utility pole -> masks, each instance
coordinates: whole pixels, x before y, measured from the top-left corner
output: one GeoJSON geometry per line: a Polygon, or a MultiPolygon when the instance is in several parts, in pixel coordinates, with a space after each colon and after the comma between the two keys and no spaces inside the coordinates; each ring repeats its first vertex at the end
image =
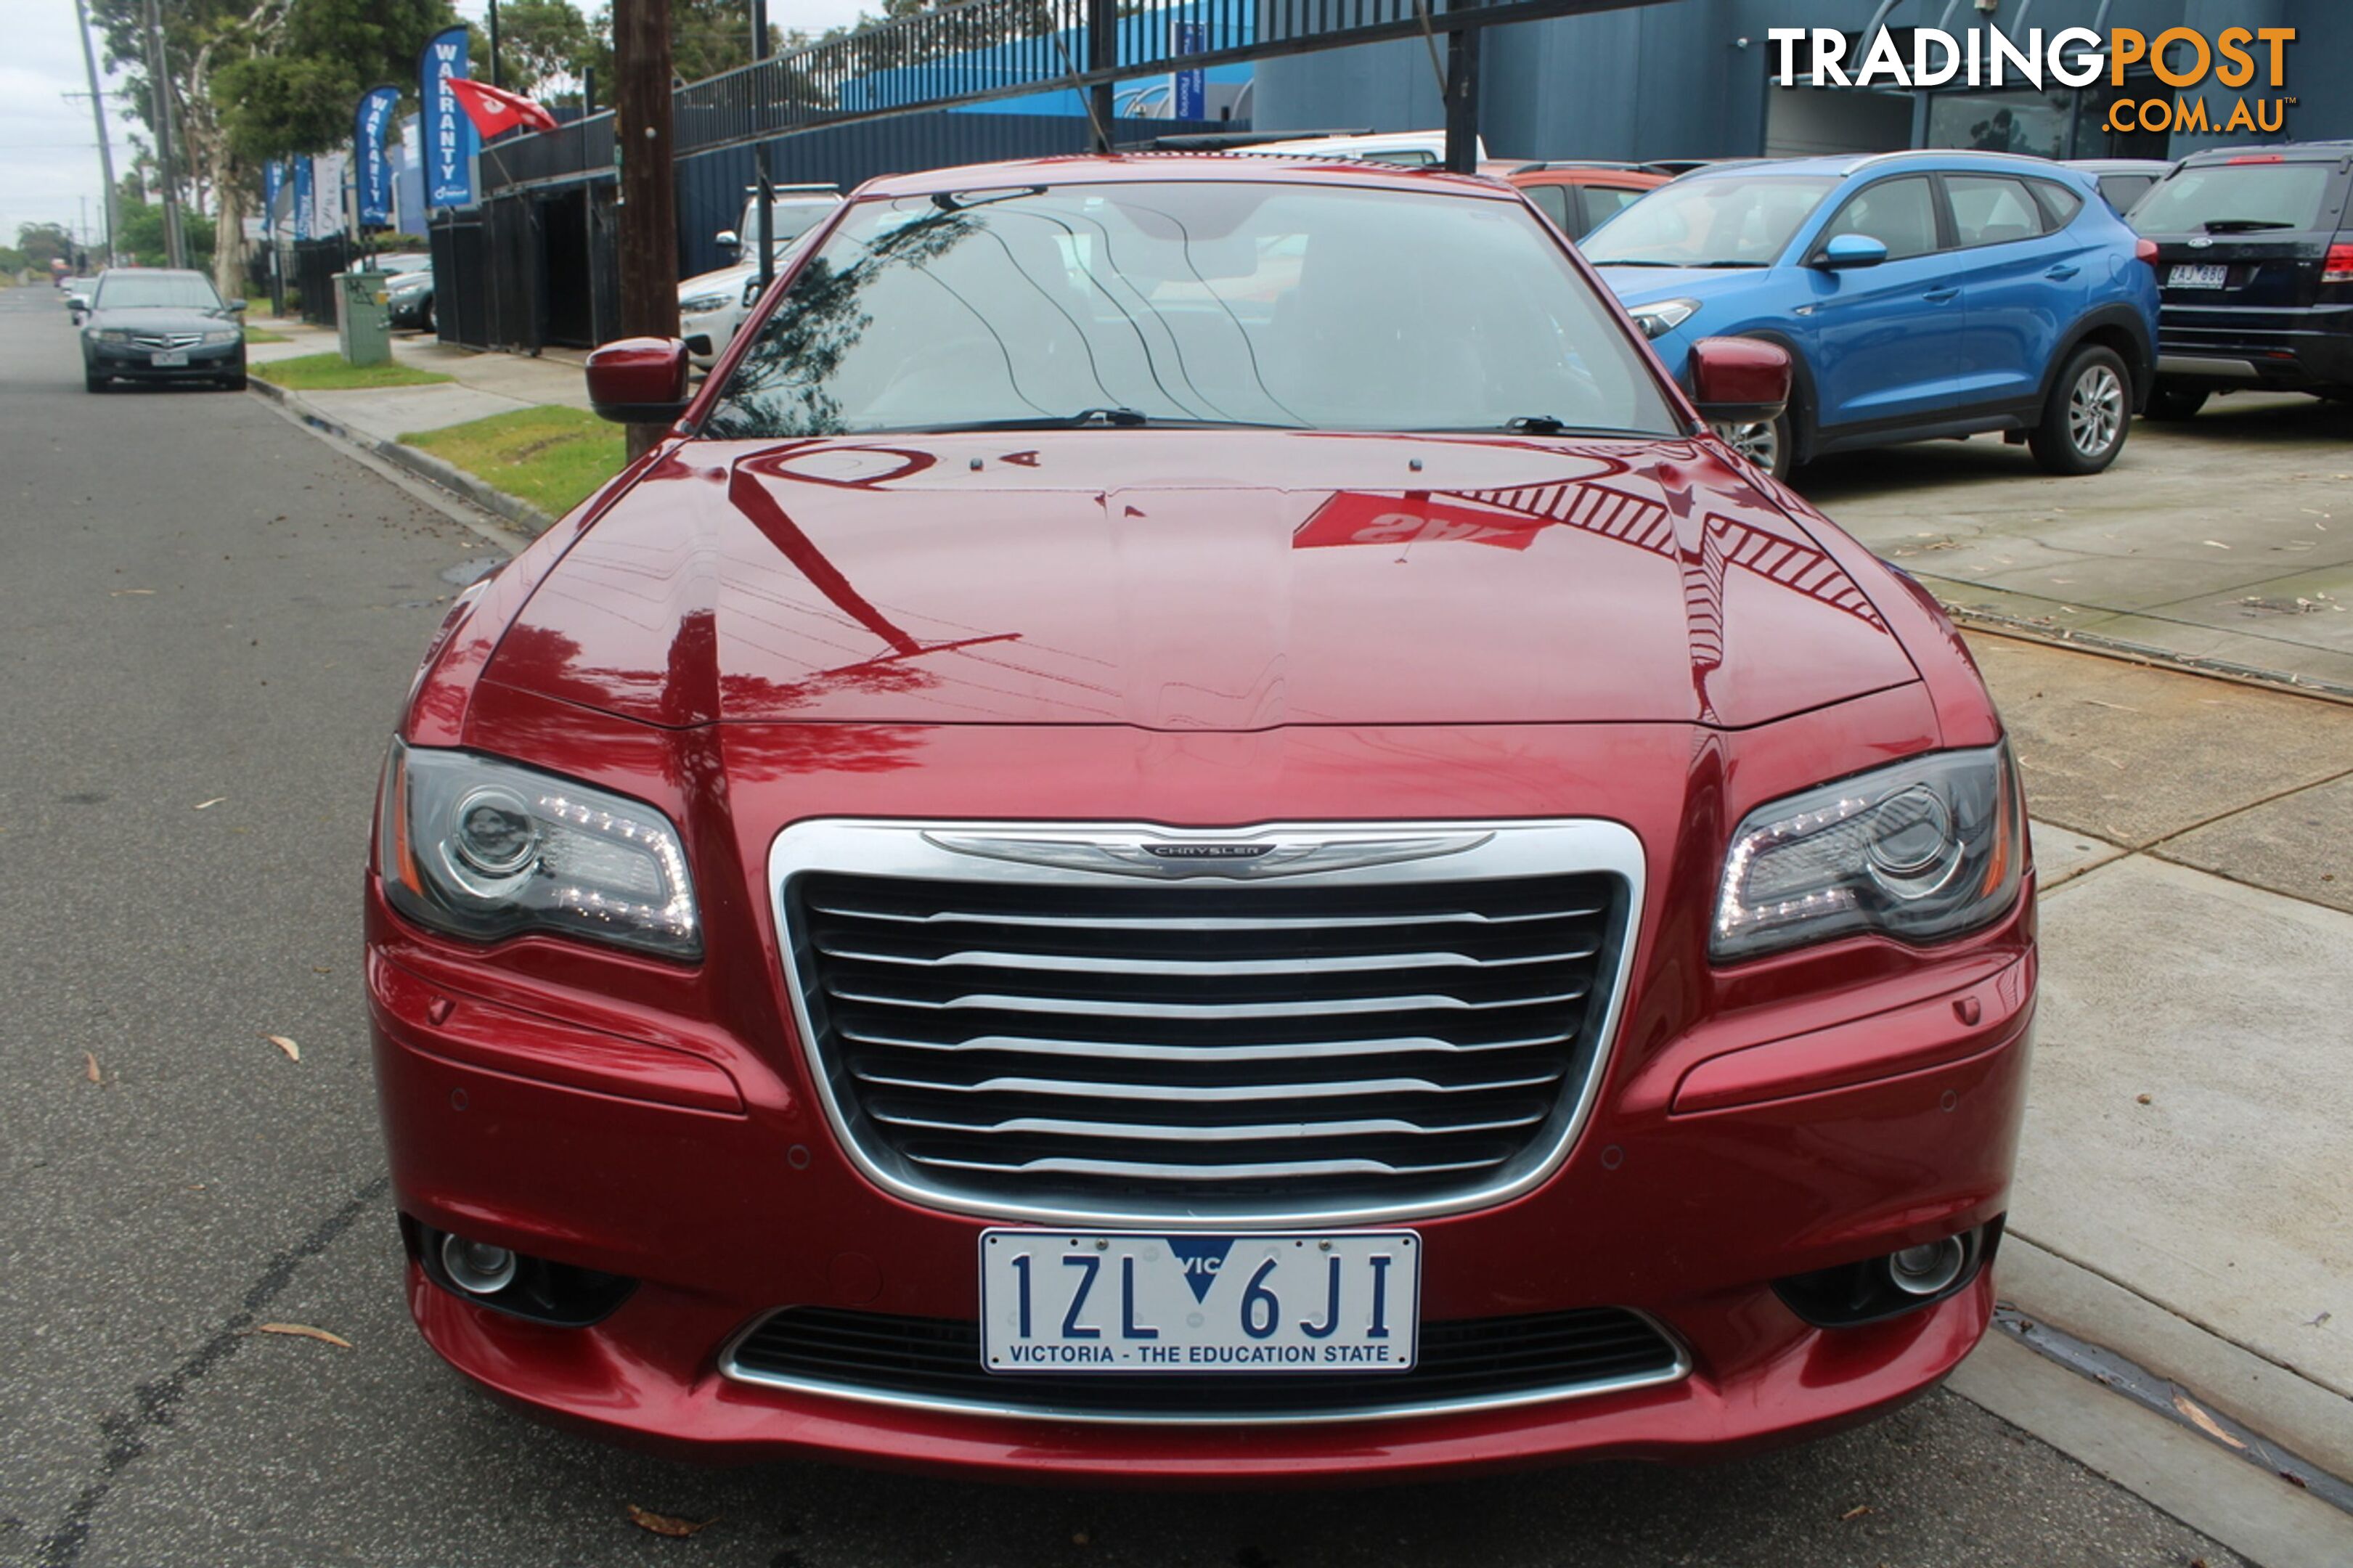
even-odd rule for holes
{"type": "Polygon", "coordinates": [[[75,0],[78,27],[88,77],[104,187],[105,255],[109,266],[114,261],[118,195],[101,88],[90,39],[84,0],[75,0]]]}
{"type": "Polygon", "coordinates": [[[170,92],[166,72],[166,60],[157,0],[144,0],[144,17],[147,38],[146,62],[150,78],[152,111],[164,205],[167,263],[173,268],[185,268],[186,261],[181,222],[178,188],[174,167],[170,92]]]}
{"type": "Polygon", "coordinates": [[[491,86],[503,87],[500,60],[500,31],[498,0],[489,0],[488,12],[488,37],[491,75],[491,86]]]}
{"type": "MultiPolygon", "coordinates": [[[[1476,172],[1478,134],[1479,72],[1484,29],[1465,28],[1450,31],[1445,84],[1445,167],[1451,172],[1469,174],[1476,172]]],[[[1478,0],[1461,0],[1450,10],[1459,10],[1478,4],[1478,0]]]]}
{"type": "MultiPolygon", "coordinates": [[[[616,151],[621,166],[617,246],[620,324],[624,334],[674,338],[679,335],[675,176],[672,151],[672,57],[669,0],[613,0],[616,86],[616,151]]],[[[628,450],[633,458],[650,449],[663,437],[664,426],[633,424],[628,427],[628,450]]]]}
{"type": "Polygon", "coordinates": [[[751,0],[752,50],[757,127],[762,135],[754,144],[758,207],[754,238],[758,248],[758,283],[764,291],[773,279],[774,197],[770,144],[766,137],[770,102],[768,73],[760,68],[768,57],[769,34],[766,0],[751,0]]]}

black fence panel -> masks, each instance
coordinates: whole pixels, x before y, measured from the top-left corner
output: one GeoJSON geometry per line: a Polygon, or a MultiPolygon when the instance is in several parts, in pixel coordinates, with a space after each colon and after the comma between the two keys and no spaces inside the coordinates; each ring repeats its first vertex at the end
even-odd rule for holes
{"type": "Polygon", "coordinates": [[[332,277],[345,270],[352,252],[344,237],[339,235],[326,238],[295,242],[292,247],[290,280],[300,293],[300,316],[309,324],[332,326],[338,321],[332,277]]]}
{"type": "Polygon", "coordinates": [[[429,228],[435,282],[435,325],[438,338],[443,342],[479,348],[491,347],[491,298],[492,280],[480,209],[446,214],[429,228]]]}

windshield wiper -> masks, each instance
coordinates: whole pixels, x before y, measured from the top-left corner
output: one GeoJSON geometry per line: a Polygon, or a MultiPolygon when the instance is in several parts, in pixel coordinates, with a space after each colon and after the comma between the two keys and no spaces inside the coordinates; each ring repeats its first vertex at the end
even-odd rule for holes
{"type": "Polygon", "coordinates": [[[1769,265],[1762,261],[1741,259],[1666,260],[1655,259],[1597,259],[1588,256],[1587,259],[1598,268],[1617,267],[1698,269],[1760,268],[1769,265]]]}
{"type": "Polygon", "coordinates": [[[2291,222],[2250,218],[2221,218],[2206,220],[2200,226],[2203,231],[2210,233],[2234,233],[2259,230],[2289,229],[2298,226],[2291,222]]]}

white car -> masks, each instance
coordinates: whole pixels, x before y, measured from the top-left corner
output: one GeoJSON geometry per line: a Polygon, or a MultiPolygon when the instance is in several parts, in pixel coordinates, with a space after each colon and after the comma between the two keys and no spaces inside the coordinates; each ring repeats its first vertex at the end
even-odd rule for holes
{"type": "MultiPolygon", "coordinates": [[[[1406,167],[1436,167],[1445,163],[1445,131],[1431,131],[1314,136],[1279,142],[1255,142],[1237,150],[1255,154],[1348,159],[1388,163],[1406,167]]],[[[1475,139],[1476,159],[1482,162],[1488,157],[1482,139],[1475,139]]]]}
{"type": "MultiPolygon", "coordinates": [[[[755,261],[740,263],[688,279],[679,285],[681,331],[695,365],[707,371],[731,342],[759,291],[759,268],[755,261]]],[[[774,270],[781,268],[796,243],[832,214],[844,199],[834,187],[822,185],[777,186],[771,210],[774,270]]],[[[721,231],[717,237],[723,249],[736,251],[757,245],[758,197],[755,189],[748,194],[740,229],[721,231]]]]}

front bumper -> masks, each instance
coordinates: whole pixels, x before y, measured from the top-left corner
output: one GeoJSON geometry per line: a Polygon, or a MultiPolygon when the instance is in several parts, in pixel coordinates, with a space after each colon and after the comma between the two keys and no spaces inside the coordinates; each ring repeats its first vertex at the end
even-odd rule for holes
{"type": "Polygon", "coordinates": [[[1990,1275],[1936,1305],[1859,1328],[1810,1328],[1775,1295],[1771,1281],[1997,1222],[2004,1211],[2023,1099],[2033,997],[2031,884],[2012,915],[1938,968],[1938,984],[1884,979],[1849,989],[1837,1024],[1810,1009],[1784,1038],[1750,1018],[1735,1048],[1680,1062],[1662,1082],[1618,1064],[1593,1120],[1558,1172],[1510,1203],[1421,1222],[1427,1322],[1607,1305],[1651,1315],[1688,1354],[1689,1375],[1652,1385],[1513,1406],[1375,1419],[1198,1427],[1142,1420],[1087,1424],[751,1384],[722,1374],[722,1351],[776,1308],[801,1304],[944,1319],[976,1315],[976,1256],[986,1220],[913,1205],[869,1184],[839,1150],[785,1041],[712,1041],[607,1007],[594,1029],[554,1019],[456,948],[415,932],[371,894],[369,984],[377,1077],[401,1211],[415,1222],[640,1281],[617,1310],[587,1329],[557,1329],[515,1319],[454,1294],[410,1265],[411,1310],[434,1349],[491,1391],[547,1418],[690,1458],[730,1461],[803,1455],[902,1466],[1137,1483],[1294,1481],[1593,1458],[1695,1458],[1802,1437],[1869,1417],[1934,1385],[1974,1346],[1991,1311],[1990,1275]]]}
{"type": "Polygon", "coordinates": [[[712,310],[681,315],[681,332],[689,348],[691,360],[698,367],[707,371],[730,344],[744,313],[741,306],[733,304],[712,310]]]}
{"type": "Polygon", "coordinates": [[[2325,387],[2353,387],[2353,303],[2319,305],[2294,310],[2168,304],[2161,309],[2159,376],[2166,380],[2228,390],[2308,390],[2325,387]]]}
{"type": "Polygon", "coordinates": [[[245,346],[241,341],[217,345],[197,345],[185,350],[186,365],[157,367],[153,362],[153,349],[93,342],[86,351],[86,363],[95,374],[119,379],[143,382],[213,381],[244,373],[246,363],[245,346]]]}

